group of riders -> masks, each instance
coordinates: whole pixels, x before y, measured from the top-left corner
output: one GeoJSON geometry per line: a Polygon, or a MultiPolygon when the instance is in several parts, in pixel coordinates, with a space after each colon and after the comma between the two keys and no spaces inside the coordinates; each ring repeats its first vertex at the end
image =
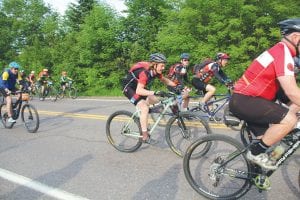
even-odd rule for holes
{"type": "MultiPolygon", "coordinates": [[[[300,18],[294,18],[282,21],[278,23],[282,35],[282,39],[272,47],[262,53],[256,58],[253,61],[234,85],[233,93],[229,105],[230,110],[236,117],[247,122],[249,128],[257,137],[257,142],[252,143],[247,153],[247,157],[250,161],[259,165],[264,168],[273,170],[277,168],[271,160],[266,152],[268,148],[278,142],[294,128],[298,120],[297,114],[300,110],[300,88],[297,86],[295,68],[299,67],[300,37],[300,18]],[[276,103],[277,99],[286,105],[276,103]]],[[[155,53],[150,55],[149,60],[135,63],[130,69],[123,81],[123,93],[129,100],[133,104],[140,110],[140,123],[142,131],[142,141],[149,144],[156,143],[150,136],[148,132],[148,120],[149,106],[159,102],[158,96],[162,96],[166,93],[162,91],[153,91],[148,88],[151,82],[156,78],[165,84],[170,91],[176,92],[182,98],[181,107],[182,111],[188,109],[188,97],[191,89],[187,75],[187,68],[189,64],[190,55],[186,53],[181,54],[179,63],[170,68],[168,76],[164,76],[163,74],[167,61],[166,57],[160,53],[155,53]]],[[[193,70],[193,76],[191,81],[191,85],[200,91],[204,91],[204,96],[199,104],[203,105],[210,99],[217,89],[210,82],[211,78],[215,77],[222,83],[226,85],[233,85],[232,81],[226,76],[222,69],[228,62],[230,56],[225,53],[218,53],[214,60],[209,60],[203,64],[196,65],[193,70]]],[[[6,99],[9,119],[8,122],[13,123],[11,105],[11,92],[16,90],[15,85],[17,80],[22,80],[21,74],[17,72],[20,68],[19,63],[13,62],[9,64],[10,69],[6,70],[2,75],[0,82],[0,91],[6,99]]],[[[50,77],[46,68],[38,74],[37,82],[43,86],[50,77]]],[[[30,75],[24,78],[30,83],[30,86],[35,83],[35,74],[33,70],[30,75]]],[[[62,72],[62,76],[66,77],[66,72],[62,72]]],[[[62,80],[62,86],[66,83],[62,80]]]]}
{"type": "MultiPolygon", "coordinates": [[[[5,99],[7,104],[8,116],[8,123],[13,123],[17,122],[12,118],[12,98],[11,93],[15,93],[19,88],[15,87],[18,85],[29,92],[36,93],[37,88],[41,94],[44,94],[46,87],[48,87],[48,83],[51,79],[48,69],[43,69],[36,77],[35,71],[31,71],[31,73],[27,76],[25,72],[17,62],[13,61],[14,62],[9,63],[9,68],[4,70],[1,76],[0,81],[0,92],[5,99]]],[[[60,78],[60,85],[63,92],[67,85],[72,79],[67,76],[67,72],[63,71],[60,78]]]]}
{"type": "MultiPolygon", "coordinates": [[[[262,53],[256,58],[253,61],[234,85],[233,93],[229,105],[230,112],[240,119],[246,121],[250,129],[257,137],[257,142],[252,143],[246,155],[250,161],[257,164],[266,169],[275,170],[277,167],[266,152],[269,147],[277,143],[290,132],[295,126],[298,120],[297,114],[300,110],[300,89],[297,85],[296,78],[296,72],[298,71],[300,54],[300,18],[294,18],[282,21],[278,23],[281,32],[282,38],[277,44],[262,53]],[[280,104],[276,103],[277,100],[285,104],[280,104]]],[[[187,109],[189,88],[186,84],[188,80],[186,76],[189,59],[189,55],[185,53],[180,56],[181,62],[174,69],[174,76],[168,77],[164,76],[163,73],[167,60],[163,54],[159,53],[155,53],[150,55],[149,61],[138,62],[132,66],[123,82],[123,93],[140,111],[140,123],[142,131],[142,141],[149,144],[156,143],[155,140],[151,139],[147,129],[148,125],[148,118],[149,106],[159,102],[157,96],[161,96],[165,93],[161,91],[152,91],[148,87],[154,78],[159,78],[160,81],[166,84],[168,89],[178,91],[178,87],[181,88],[180,92],[183,99],[182,109],[187,109]]],[[[224,84],[232,84],[231,80],[224,73],[221,68],[227,64],[230,55],[223,53],[218,53],[215,60],[207,63],[204,67],[194,67],[193,77],[191,83],[198,90],[204,90],[205,94],[201,103],[207,102],[217,89],[208,82],[214,76],[224,84]]]]}

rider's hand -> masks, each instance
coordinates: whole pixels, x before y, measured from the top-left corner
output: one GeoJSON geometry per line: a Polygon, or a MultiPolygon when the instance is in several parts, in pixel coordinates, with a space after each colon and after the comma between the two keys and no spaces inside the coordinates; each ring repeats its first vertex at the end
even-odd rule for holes
{"type": "Polygon", "coordinates": [[[167,96],[167,93],[163,91],[156,91],[155,90],[154,95],[158,96],[163,97],[167,96]]]}

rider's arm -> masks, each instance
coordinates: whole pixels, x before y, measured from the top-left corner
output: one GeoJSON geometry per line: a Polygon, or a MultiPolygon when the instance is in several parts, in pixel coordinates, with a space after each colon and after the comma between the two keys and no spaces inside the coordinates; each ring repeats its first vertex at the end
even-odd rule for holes
{"type": "Polygon", "coordinates": [[[137,94],[141,96],[147,96],[154,95],[154,91],[152,91],[145,89],[145,85],[139,82],[138,82],[136,90],[136,94],[137,94]]]}
{"type": "Polygon", "coordinates": [[[219,64],[214,64],[211,69],[212,69],[212,71],[215,77],[223,84],[225,84],[227,79],[228,79],[226,75],[223,71],[224,70],[221,70],[219,66],[217,65],[219,64]]]}
{"type": "Polygon", "coordinates": [[[176,83],[175,83],[169,79],[163,76],[162,77],[161,75],[160,80],[167,85],[174,87],[176,86],[176,83]]]}
{"type": "Polygon", "coordinates": [[[286,95],[291,101],[293,103],[300,107],[300,89],[297,85],[295,77],[290,75],[285,75],[287,76],[282,76],[278,77],[278,80],[283,90],[286,95]]]}

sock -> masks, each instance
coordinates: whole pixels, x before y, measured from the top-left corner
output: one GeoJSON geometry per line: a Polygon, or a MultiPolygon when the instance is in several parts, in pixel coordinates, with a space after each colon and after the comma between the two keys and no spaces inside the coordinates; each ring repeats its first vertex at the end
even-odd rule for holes
{"type": "Polygon", "coordinates": [[[263,153],[267,152],[266,151],[269,147],[269,146],[265,144],[262,140],[259,140],[259,142],[255,143],[250,146],[250,150],[253,155],[257,155],[263,153]]]}

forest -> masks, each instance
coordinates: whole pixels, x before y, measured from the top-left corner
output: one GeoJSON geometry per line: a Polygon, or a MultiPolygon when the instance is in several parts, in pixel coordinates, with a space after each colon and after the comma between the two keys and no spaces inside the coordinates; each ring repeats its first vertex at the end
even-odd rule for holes
{"type": "MultiPolygon", "coordinates": [[[[255,57],[279,41],[281,37],[277,23],[282,20],[299,16],[300,0],[294,0],[156,0],[124,0],[128,9],[123,14],[118,13],[102,0],[80,0],[75,4],[70,4],[64,15],[59,14],[41,0],[0,0],[0,64],[3,69],[7,67],[9,62],[17,61],[28,74],[32,70],[39,72],[44,68],[48,68],[53,80],[58,79],[62,71],[67,71],[69,76],[73,78],[81,95],[113,95],[117,96],[122,95],[120,81],[133,63],[143,60],[147,60],[150,54],[156,52],[163,53],[168,58],[167,68],[178,61],[181,53],[185,52],[191,55],[189,72],[192,67],[206,58],[214,58],[217,52],[225,52],[231,55],[231,60],[223,71],[233,80],[237,80],[255,57]]],[[[164,87],[156,82],[153,87],[164,87]]]]}

